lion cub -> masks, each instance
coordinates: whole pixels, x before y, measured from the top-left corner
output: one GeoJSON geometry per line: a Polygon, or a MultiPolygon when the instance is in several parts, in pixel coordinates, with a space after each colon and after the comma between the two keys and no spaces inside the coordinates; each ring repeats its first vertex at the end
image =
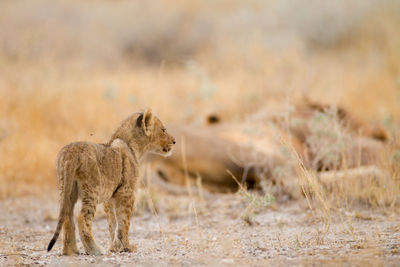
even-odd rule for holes
{"type": "Polygon", "coordinates": [[[157,117],[153,116],[151,110],[145,112],[134,114],[125,120],[112,136],[111,140],[105,144],[97,144],[86,142],[77,142],[69,144],[63,148],[58,155],[56,167],[58,179],[61,191],[60,209],[57,227],[54,235],[48,246],[48,252],[52,249],[63,226],[64,231],[63,250],[64,255],[78,254],[78,250],[76,245],[75,228],[73,217],[74,206],[79,197],[82,201],[82,206],[78,220],[79,235],[87,254],[101,255],[105,252],[95,243],[92,233],[92,222],[98,204],[103,203],[109,226],[110,238],[110,252],[131,252],[136,250],[135,246],[129,244],[128,233],[135,200],[134,195],[136,183],[139,175],[139,164],[144,155],[148,152],[169,156],[175,142],[174,138],[168,134],[162,123],[157,117]]]}

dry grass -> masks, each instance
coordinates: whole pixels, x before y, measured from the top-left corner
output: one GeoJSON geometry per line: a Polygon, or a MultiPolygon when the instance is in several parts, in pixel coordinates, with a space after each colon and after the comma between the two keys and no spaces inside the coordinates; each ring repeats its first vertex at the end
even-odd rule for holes
{"type": "MultiPolygon", "coordinates": [[[[350,16],[344,11],[347,1],[339,1],[335,8],[312,1],[310,8],[301,8],[304,1],[257,1],[242,2],[238,1],[151,1],[143,6],[138,3],[126,1],[117,2],[101,1],[96,4],[67,1],[40,1],[4,1],[0,3],[0,145],[0,199],[19,196],[41,194],[44,190],[56,188],[55,161],[57,152],[68,142],[83,140],[105,143],[115,127],[131,113],[150,106],[165,122],[198,125],[204,124],[205,116],[212,113],[220,114],[224,121],[240,121],[261,108],[278,106],[304,95],[316,101],[341,105],[360,118],[385,125],[391,136],[391,141],[380,162],[375,163],[385,173],[380,177],[367,176],[362,179],[345,179],[331,187],[321,183],[313,167],[307,169],[297,157],[297,173],[299,184],[313,214],[310,221],[319,225],[314,232],[279,235],[264,242],[286,244],[301,249],[339,243],[332,235],[332,217],[336,216],[348,235],[354,235],[354,220],[369,220],[368,215],[351,211],[356,206],[378,207],[390,215],[398,208],[400,164],[400,36],[398,31],[400,8],[396,1],[357,1],[348,1],[353,8],[350,16]],[[326,17],[333,17],[332,22],[326,22],[326,17]]],[[[210,203],[206,204],[199,177],[197,185],[200,195],[190,193],[183,199],[171,199],[164,211],[171,217],[178,217],[184,208],[197,227],[209,213],[210,203]]],[[[254,227],[254,218],[271,209],[272,198],[242,189],[241,195],[233,197],[244,211],[239,214],[254,227]]],[[[161,202],[159,192],[142,185],[139,192],[137,215],[157,214],[161,202]]],[[[321,125],[335,130],[334,142],[315,138],[318,133],[317,125],[310,139],[315,153],[343,153],[338,137],[341,132],[333,119],[332,124],[321,125]]],[[[374,246],[372,236],[369,240],[356,240],[354,249],[369,248],[374,256],[379,252],[374,246]]],[[[199,251],[210,244],[202,244],[199,237],[193,246],[199,251]]],[[[346,171],[345,164],[341,163],[338,171],[346,171]]],[[[162,247],[167,249],[169,242],[166,237],[162,247]]],[[[238,211],[233,208],[226,213],[238,211]]]]}
{"type": "MultiPolygon", "coordinates": [[[[0,37],[5,47],[0,58],[0,136],[1,148],[0,179],[3,185],[0,192],[1,197],[24,194],[48,186],[55,187],[54,160],[57,152],[65,143],[77,140],[105,142],[118,123],[130,113],[151,106],[166,122],[202,124],[205,115],[214,112],[220,113],[224,120],[233,120],[242,118],[261,107],[304,94],[314,99],[332,103],[340,103],[358,116],[376,121],[384,121],[396,133],[400,112],[398,74],[400,68],[398,58],[400,37],[395,26],[400,17],[391,15],[390,1],[364,19],[365,11],[360,12],[360,20],[372,23],[358,23],[356,31],[350,22],[347,29],[355,32],[348,41],[337,41],[325,48],[317,47],[311,52],[300,43],[308,44],[309,34],[300,35],[298,42],[293,42],[280,51],[265,45],[263,40],[241,43],[240,39],[232,39],[236,34],[223,31],[224,18],[229,18],[230,11],[236,14],[243,6],[235,2],[223,12],[222,6],[212,13],[210,22],[216,26],[216,34],[227,37],[224,42],[194,49],[189,61],[177,64],[167,58],[157,64],[132,66],[126,59],[120,59],[119,66],[107,64],[107,60],[93,56],[81,47],[62,42],[63,37],[74,24],[65,18],[48,18],[56,23],[51,27],[43,29],[47,34],[58,33],[50,38],[61,41],[55,44],[38,43],[35,35],[40,27],[39,20],[45,0],[23,6],[6,2],[1,5],[10,12],[0,22],[3,26],[9,20],[15,21],[15,28],[6,29],[0,37]],[[85,55],[71,53],[70,61],[61,56],[69,46],[85,55]],[[37,15],[24,16],[29,9],[34,9],[37,15]],[[236,47],[240,44],[249,49],[244,53],[236,47]],[[41,45],[39,55],[34,50],[37,45],[41,45]],[[32,24],[31,30],[25,27],[26,22],[32,24]],[[372,22],[386,18],[377,25],[372,22]],[[10,30],[18,33],[11,35],[10,30]]],[[[206,5],[194,4],[182,5],[179,1],[169,3],[164,15],[154,3],[145,7],[160,16],[159,24],[172,23],[190,18],[178,16],[180,10],[186,10],[201,18],[205,11],[214,8],[213,4],[206,5]]],[[[124,7],[101,3],[96,16],[79,22],[91,29],[91,20],[108,22],[122,32],[122,24],[129,21],[124,14],[120,20],[110,21],[103,9],[110,6],[115,13],[124,7]]],[[[53,7],[57,12],[82,16],[90,6],[64,3],[53,7]]],[[[102,38],[100,28],[90,36],[86,36],[81,28],[82,42],[86,45],[102,38]]],[[[251,5],[250,19],[244,21],[250,27],[254,27],[253,8],[257,6],[251,5]]],[[[341,35],[332,29],[330,40],[342,40],[341,35]]],[[[155,38],[164,32],[163,28],[155,30],[148,28],[155,38]]],[[[103,55],[107,50],[103,47],[96,47],[103,55]]],[[[146,47],[147,39],[143,39],[140,46],[146,47]]],[[[130,4],[129,9],[138,10],[137,6],[130,4]]],[[[387,168],[393,168],[393,163],[386,162],[387,168]]],[[[116,37],[110,41],[117,42],[121,41],[116,37]]],[[[194,34],[200,34],[195,26],[194,34]]],[[[177,46],[176,51],[185,50],[177,46]]],[[[169,33],[173,36],[179,33],[169,33]]]]}

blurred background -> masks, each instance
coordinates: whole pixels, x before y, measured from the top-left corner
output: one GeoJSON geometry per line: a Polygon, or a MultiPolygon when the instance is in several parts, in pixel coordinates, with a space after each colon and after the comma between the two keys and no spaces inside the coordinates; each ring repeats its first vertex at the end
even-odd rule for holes
{"type": "Polygon", "coordinates": [[[47,187],[56,189],[55,163],[56,153],[68,142],[81,140],[105,143],[121,120],[130,114],[149,107],[165,122],[178,124],[203,125],[208,114],[219,114],[224,121],[239,121],[257,110],[305,96],[315,101],[342,106],[364,120],[381,123],[390,128],[400,122],[400,0],[340,0],[330,1],[308,0],[199,0],[99,1],[1,0],[0,8],[0,198],[44,191],[47,187]]]}

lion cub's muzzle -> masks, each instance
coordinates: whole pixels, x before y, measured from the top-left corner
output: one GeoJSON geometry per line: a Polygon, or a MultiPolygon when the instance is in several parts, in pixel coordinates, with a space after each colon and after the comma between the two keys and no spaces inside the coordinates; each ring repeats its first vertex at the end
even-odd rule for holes
{"type": "Polygon", "coordinates": [[[163,150],[164,151],[162,152],[169,153],[172,151],[174,144],[176,144],[175,139],[174,141],[173,137],[171,143],[168,143],[168,144],[164,146],[163,150]]]}

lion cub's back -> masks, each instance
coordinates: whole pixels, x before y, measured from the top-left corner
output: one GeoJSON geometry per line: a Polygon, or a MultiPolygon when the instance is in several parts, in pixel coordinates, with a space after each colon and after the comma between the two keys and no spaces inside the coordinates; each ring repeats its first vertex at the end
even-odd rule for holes
{"type": "Polygon", "coordinates": [[[58,177],[60,177],[59,172],[64,170],[66,163],[71,167],[79,170],[83,172],[87,172],[91,167],[96,166],[103,170],[104,165],[114,165],[120,161],[121,155],[118,149],[114,149],[109,146],[87,142],[73,142],[63,147],[60,151],[58,155],[56,164],[58,177]]]}
{"type": "Polygon", "coordinates": [[[87,142],[73,142],[63,147],[60,151],[57,158],[57,165],[63,164],[67,161],[72,161],[77,163],[77,161],[83,163],[82,161],[91,160],[96,160],[99,154],[103,154],[105,149],[103,145],[87,142]]]}

